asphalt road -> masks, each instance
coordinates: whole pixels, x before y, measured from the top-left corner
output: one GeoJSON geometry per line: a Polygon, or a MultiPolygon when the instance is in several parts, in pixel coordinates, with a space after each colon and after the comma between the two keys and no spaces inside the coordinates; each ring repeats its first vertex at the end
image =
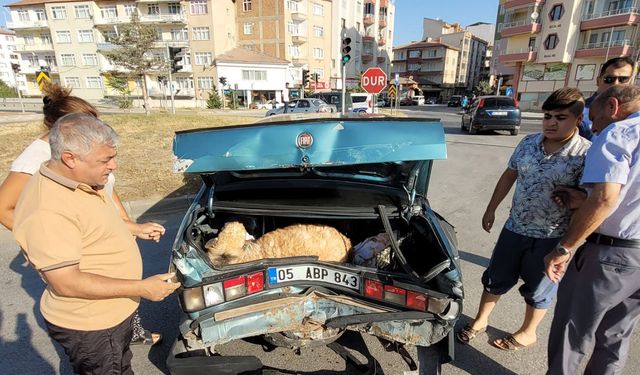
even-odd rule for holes
{"type": "MultiPolygon", "coordinates": [[[[459,324],[463,324],[475,313],[481,292],[480,276],[487,264],[500,227],[507,216],[511,198],[507,198],[497,212],[496,230],[489,234],[480,229],[480,219],[496,182],[517,142],[528,133],[538,131],[540,120],[524,120],[519,136],[511,136],[506,132],[491,132],[472,135],[460,132],[460,117],[455,110],[444,107],[426,106],[401,110],[411,116],[441,118],[445,126],[448,150],[448,160],[435,162],[431,180],[429,198],[433,207],[457,228],[466,294],[464,313],[459,324]]],[[[71,370],[63,352],[48,339],[37,304],[44,285],[38,276],[29,266],[25,265],[9,232],[0,229],[0,264],[4,265],[0,273],[0,284],[3,289],[0,308],[0,374],[70,374],[71,370]]],[[[471,346],[456,345],[456,361],[443,367],[443,374],[544,374],[546,359],[546,343],[550,322],[549,316],[541,325],[537,344],[527,349],[512,353],[503,352],[491,346],[489,340],[518,329],[525,307],[516,289],[503,297],[495,311],[487,334],[479,336],[471,346]]],[[[223,354],[257,354],[266,365],[298,371],[311,371],[315,374],[353,374],[340,357],[327,348],[303,350],[299,356],[286,349],[277,349],[270,353],[263,353],[260,344],[245,341],[236,341],[219,348],[223,354]]],[[[144,326],[163,333],[165,342],[155,347],[133,347],[135,371],[140,374],[166,374],[164,362],[171,343],[175,337],[179,316],[175,297],[161,303],[142,302],[141,313],[144,326]]],[[[167,270],[168,252],[177,228],[179,215],[166,215],[156,212],[152,208],[142,215],[145,220],[153,219],[164,224],[169,231],[158,245],[140,242],[146,276],[167,270]]],[[[340,338],[345,345],[363,352],[365,357],[372,356],[379,360],[385,374],[404,374],[409,368],[396,353],[386,353],[377,340],[351,333],[340,338]]],[[[637,332],[633,337],[630,359],[624,374],[640,374],[640,363],[635,359],[640,358],[640,336],[637,332]]],[[[409,353],[417,359],[415,348],[409,348],[409,353]]]]}

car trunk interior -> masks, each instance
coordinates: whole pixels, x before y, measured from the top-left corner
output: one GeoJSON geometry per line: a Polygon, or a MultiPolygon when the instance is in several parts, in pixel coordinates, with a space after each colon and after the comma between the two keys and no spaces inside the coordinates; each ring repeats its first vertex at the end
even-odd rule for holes
{"type": "MultiPolygon", "coordinates": [[[[186,231],[186,235],[191,237],[189,242],[196,245],[200,251],[206,252],[204,244],[217,235],[226,222],[237,221],[244,225],[248,233],[257,238],[270,231],[294,224],[323,224],[333,227],[349,238],[354,246],[367,239],[391,230],[397,240],[398,247],[412,270],[420,277],[427,275],[437,266],[447,262],[448,258],[425,217],[421,215],[413,215],[407,219],[406,198],[401,197],[407,193],[396,191],[397,196],[382,193],[378,190],[355,189],[348,185],[340,186],[334,183],[330,188],[325,184],[313,183],[313,187],[299,188],[300,184],[296,184],[296,188],[283,189],[282,186],[269,188],[269,183],[259,185],[262,189],[249,191],[238,189],[217,189],[213,195],[204,195],[200,205],[207,207],[194,219],[190,228],[186,231]],[[387,230],[380,214],[381,210],[388,219],[387,230]]],[[[406,269],[395,255],[383,271],[406,273],[406,269]]],[[[224,267],[217,269],[223,271],[224,267]]]]}

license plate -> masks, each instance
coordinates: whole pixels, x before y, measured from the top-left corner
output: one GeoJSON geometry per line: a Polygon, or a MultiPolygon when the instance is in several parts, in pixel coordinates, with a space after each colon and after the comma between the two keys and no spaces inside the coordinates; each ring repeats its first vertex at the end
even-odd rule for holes
{"type": "Polygon", "coordinates": [[[507,114],[507,112],[505,111],[494,111],[490,113],[493,115],[491,116],[506,116],[507,114]]]}
{"type": "Polygon", "coordinates": [[[302,266],[280,267],[273,267],[268,269],[269,285],[275,285],[279,283],[298,281],[317,281],[337,285],[359,291],[360,285],[360,279],[359,275],[347,272],[340,271],[321,266],[309,265],[300,265],[302,266]]]}

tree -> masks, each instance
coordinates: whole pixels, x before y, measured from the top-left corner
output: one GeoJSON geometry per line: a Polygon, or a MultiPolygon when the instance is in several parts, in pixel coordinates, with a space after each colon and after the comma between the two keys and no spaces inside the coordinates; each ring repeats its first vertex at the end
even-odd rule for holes
{"type": "Polygon", "coordinates": [[[142,78],[143,107],[148,115],[150,107],[146,76],[150,72],[157,71],[165,67],[164,59],[157,59],[153,57],[154,44],[157,40],[158,31],[155,26],[140,23],[138,16],[134,12],[129,23],[118,26],[118,35],[109,40],[116,47],[109,49],[99,51],[115,65],[126,69],[129,73],[129,77],[138,77],[142,78]]]}
{"type": "Polygon", "coordinates": [[[214,86],[209,93],[209,96],[206,103],[207,103],[207,108],[212,109],[218,109],[222,107],[222,100],[215,87],[216,86],[214,86]]]}
{"type": "Polygon", "coordinates": [[[132,106],[132,101],[130,97],[131,91],[128,80],[126,76],[122,76],[115,72],[108,72],[105,76],[107,82],[107,86],[111,88],[119,94],[118,104],[119,108],[128,108],[132,106]]]}
{"type": "Polygon", "coordinates": [[[492,93],[492,88],[488,80],[481,80],[475,88],[476,90],[480,96],[484,95],[488,95],[492,93]]]}
{"type": "Polygon", "coordinates": [[[17,92],[15,88],[8,85],[4,82],[5,81],[0,80],[0,98],[10,98],[17,97],[17,92]]]}

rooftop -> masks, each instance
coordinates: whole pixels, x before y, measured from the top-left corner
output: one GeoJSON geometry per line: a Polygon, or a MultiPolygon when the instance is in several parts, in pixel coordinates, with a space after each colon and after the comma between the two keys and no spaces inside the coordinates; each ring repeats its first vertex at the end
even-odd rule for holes
{"type": "Polygon", "coordinates": [[[219,55],[215,58],[216,62],[224,62],[247,63],[255,63],[270,64],[287,65],[290,63],[288,60],[282,59],[269,55],[257,52],[251,51],[247,49],[238,47],[231,50],[221,55],[219,55]]]}

